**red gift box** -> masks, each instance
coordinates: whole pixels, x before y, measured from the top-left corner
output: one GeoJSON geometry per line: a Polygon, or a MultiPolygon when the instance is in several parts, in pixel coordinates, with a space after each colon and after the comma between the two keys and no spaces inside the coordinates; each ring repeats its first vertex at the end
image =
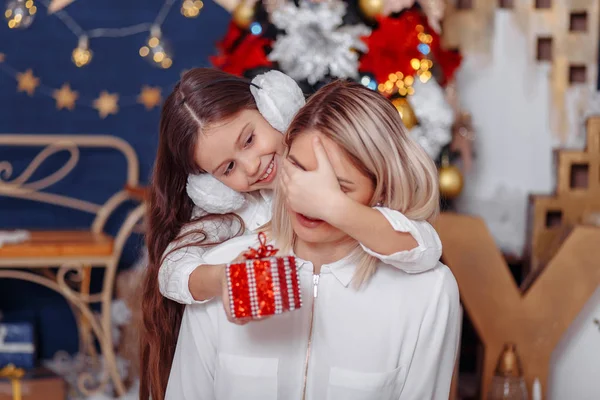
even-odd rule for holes
{"type": "Polygon", "coordinates": [[[271,245],[266,245],[266,236],[262,231],[259,235],[259,249],[251,249],[244,255],[248,260],[227,264],[226,273],[231,312],[234,318],[259,318],[301,308],[302,302],[297,264],[294,256],[275,257],[277,250],[271,245]]]}

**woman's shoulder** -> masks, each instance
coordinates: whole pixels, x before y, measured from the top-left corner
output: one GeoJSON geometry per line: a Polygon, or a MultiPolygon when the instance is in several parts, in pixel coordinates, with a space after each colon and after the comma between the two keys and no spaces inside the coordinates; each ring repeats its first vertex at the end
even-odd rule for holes
{"type": "Polygon", "coordinates": [[[450,269],[439,261],[435,267],[426,271],[416,274],[412,274],[406,273],[386,264],[381,263],[378,273],[374,276],[380,275],[383,279],[395,282],[406,287],[410,292],[427,296],[444,297],[458,301],[459,292],[456,280],[450,269]]]}
{"type": "Polygon", "coordinates": [[[458,301],[459,297],[459,290],[457,282],[454,276],[449,267],[438,261],[438,264],[431,272],[435,274],[437,284],[439,289],[439,293],[454,298],[458,301]]]}
{"type": "Polygon", "coordinates": [[[426,281],[426,283],[431,284],[435,289],[435,293],[444,294],[453,297],[458,297],[458,286],[455,278],[449,267],[439,261],[436,266],[432,269],[419,274],[411,274],[410,276],[414,278],[420,278],[426,281]]]}

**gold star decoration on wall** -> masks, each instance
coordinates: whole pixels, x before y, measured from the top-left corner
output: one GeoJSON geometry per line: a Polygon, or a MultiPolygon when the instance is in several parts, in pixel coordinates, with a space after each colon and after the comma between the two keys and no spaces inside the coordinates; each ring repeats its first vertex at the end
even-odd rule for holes
{"type": "Polygon", "coordinates": [[[137,102],[145,106],[146,110],[150,110],[160,104],[162,100],[161,92],[161,88],[144,85],[142,88],[141,92],[137,99],[137,102]]]}
{"type": "Polygon", "coordinates": [[[52,96],[56,101],[56,108],[59,110],[65,108],[71,111],[75,108],[75,103],[79,96],[78,91],[72,91],[70,87],[69,83],[64,83],[60,89],[54,90],[52,96]]]}
{"type": "Polygon", "coordinates": [[[103,119],[112,114],[117,114],[119,109],[118,105],[119,95],[114,93],[109,93],[106,91],[102,91],[97,99],[95,99],[93,103],[93,107],[99,112],[99,116],[103,119]]]}
{"type": "Polygon", "coordinates": [[[143,85],[138,93],[130,94],[110,93],[105,90],[95,97],[86,95],[72,89],[70,83],[65,82],[59,87],[54,87],[44,84],[41,78],[34,75],[33,71],[30,67],[24,71],[19,71],[7,61],[5,53],[0,52],[0,64],[3,64],[0,73],[9,76],[17,82],[16,91],[26,93],[32,97],[44,96],[52,98],[58,111],[65,109],[72,111],[76,108],[88,107],[97,110],[99,117],[103,119],[110,115],[114,115],[120,112],[121,108],[142,105],[146,111],[151,112],[159,108],[164,99],[162,95],[163,91],[170,90],[174,83],[165,87],[147,85],[143,85]]]}
{"type": "Polygon", "coordinates": [[[18,82],[17,92],[26,92],[29,96],[33,96],[36,89],[40,83],[39,79],[33,75],[32,69],[28,69],[23,73],[21,72],[16,74],[16,78],[18,82]]]}

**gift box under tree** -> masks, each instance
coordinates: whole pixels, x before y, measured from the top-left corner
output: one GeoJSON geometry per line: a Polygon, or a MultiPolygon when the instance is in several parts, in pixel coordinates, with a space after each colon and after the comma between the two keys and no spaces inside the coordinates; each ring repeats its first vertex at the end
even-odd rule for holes
{"type": "Polygon", "coordinates": [[[28,371],[10,365],[0,369],[0,400],[67,400],[67,385],[63,378],[46,368],[42,367],[38,367],[28,371]]]}
{"type": "Polygon", "coordinates": [[[32,369],[35,364],[35,357],[34,334],[33,325],[25,322],[0,322],[0,368],[4,367],[11,364],[19,368],[28,369],[32,369]]]}

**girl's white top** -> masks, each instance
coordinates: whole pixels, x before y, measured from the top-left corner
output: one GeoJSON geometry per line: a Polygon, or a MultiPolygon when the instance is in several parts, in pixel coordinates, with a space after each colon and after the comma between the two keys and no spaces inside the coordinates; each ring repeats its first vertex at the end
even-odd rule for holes
{"type": "MultiPolygon", "coordinates": [[[[313,265],[307,261],[298,260],[303,306],[299,309],[242,326],[228,322],[220,300],[215,299],[205,303],[188,305],[185,310],[166,394],[166,400],[274,400],[278,399],[301,400],[306,386],[305,400],[384,400],[391,399],[414,400],[447,400],[458,346],[459,328],[459,296],[456,281],[448,268],[440,263],[428,271],[418,274],[408,274],[380,261],[375,275],[357,291],[350,283],[357,265],[347,257],[334,263],[322,266],[320,276],[313,275],[313,265]]],[[[204,253],[205,263],[229,262],[233,256],[258,243],[255,237],[244,235],[204,253]]]]}
{"type": "MultiPolygon", "coordinates": [[[[410,232],[419,245],[410,251],[403,251],[389,255],[383,255],[375,252],[363,246],[364,250],[384,262],[408,273],[418,273],[432,269],[436,266],[441,256],[442,246],[438,235],[434,228],[426,221],[414,221],[407,218],[400,212],[382,207],[376,207],[390,223],[395,230],[401,232],[410,232]]],[[[159,287],[162,294],[166,297],[179,303],[186,304],[198,303],[190,293],[188,283],[190,274],[199,266],[208,263],[203,256],[210,246],[197,246],[187,247],[171,251],[182,244],[194,242],[203,237],[193,233],[183,239],[172,242],[167,249],[159,271],[159,287]]],[[[271,206],[272,198],[272,191],[262,191],[245,194],[246,200],[244,207],[236,212],[244,222],[246,233],[251,233],[271,220],[272,212],[271,206]]],[[[219,243],[230,238],[241,229],[240,224],[235,220],[224,219],[216,215],[214,219],[184,227],[182,233],[189,232],[195,229],[201,229],[207,233],[206,243],[219,243]]],[[[203,210],[195,208],[194,217],[203,215],[203,210]]],[[[242,249],[226,261],[230,261],[246,249],[242,249]]]]}

